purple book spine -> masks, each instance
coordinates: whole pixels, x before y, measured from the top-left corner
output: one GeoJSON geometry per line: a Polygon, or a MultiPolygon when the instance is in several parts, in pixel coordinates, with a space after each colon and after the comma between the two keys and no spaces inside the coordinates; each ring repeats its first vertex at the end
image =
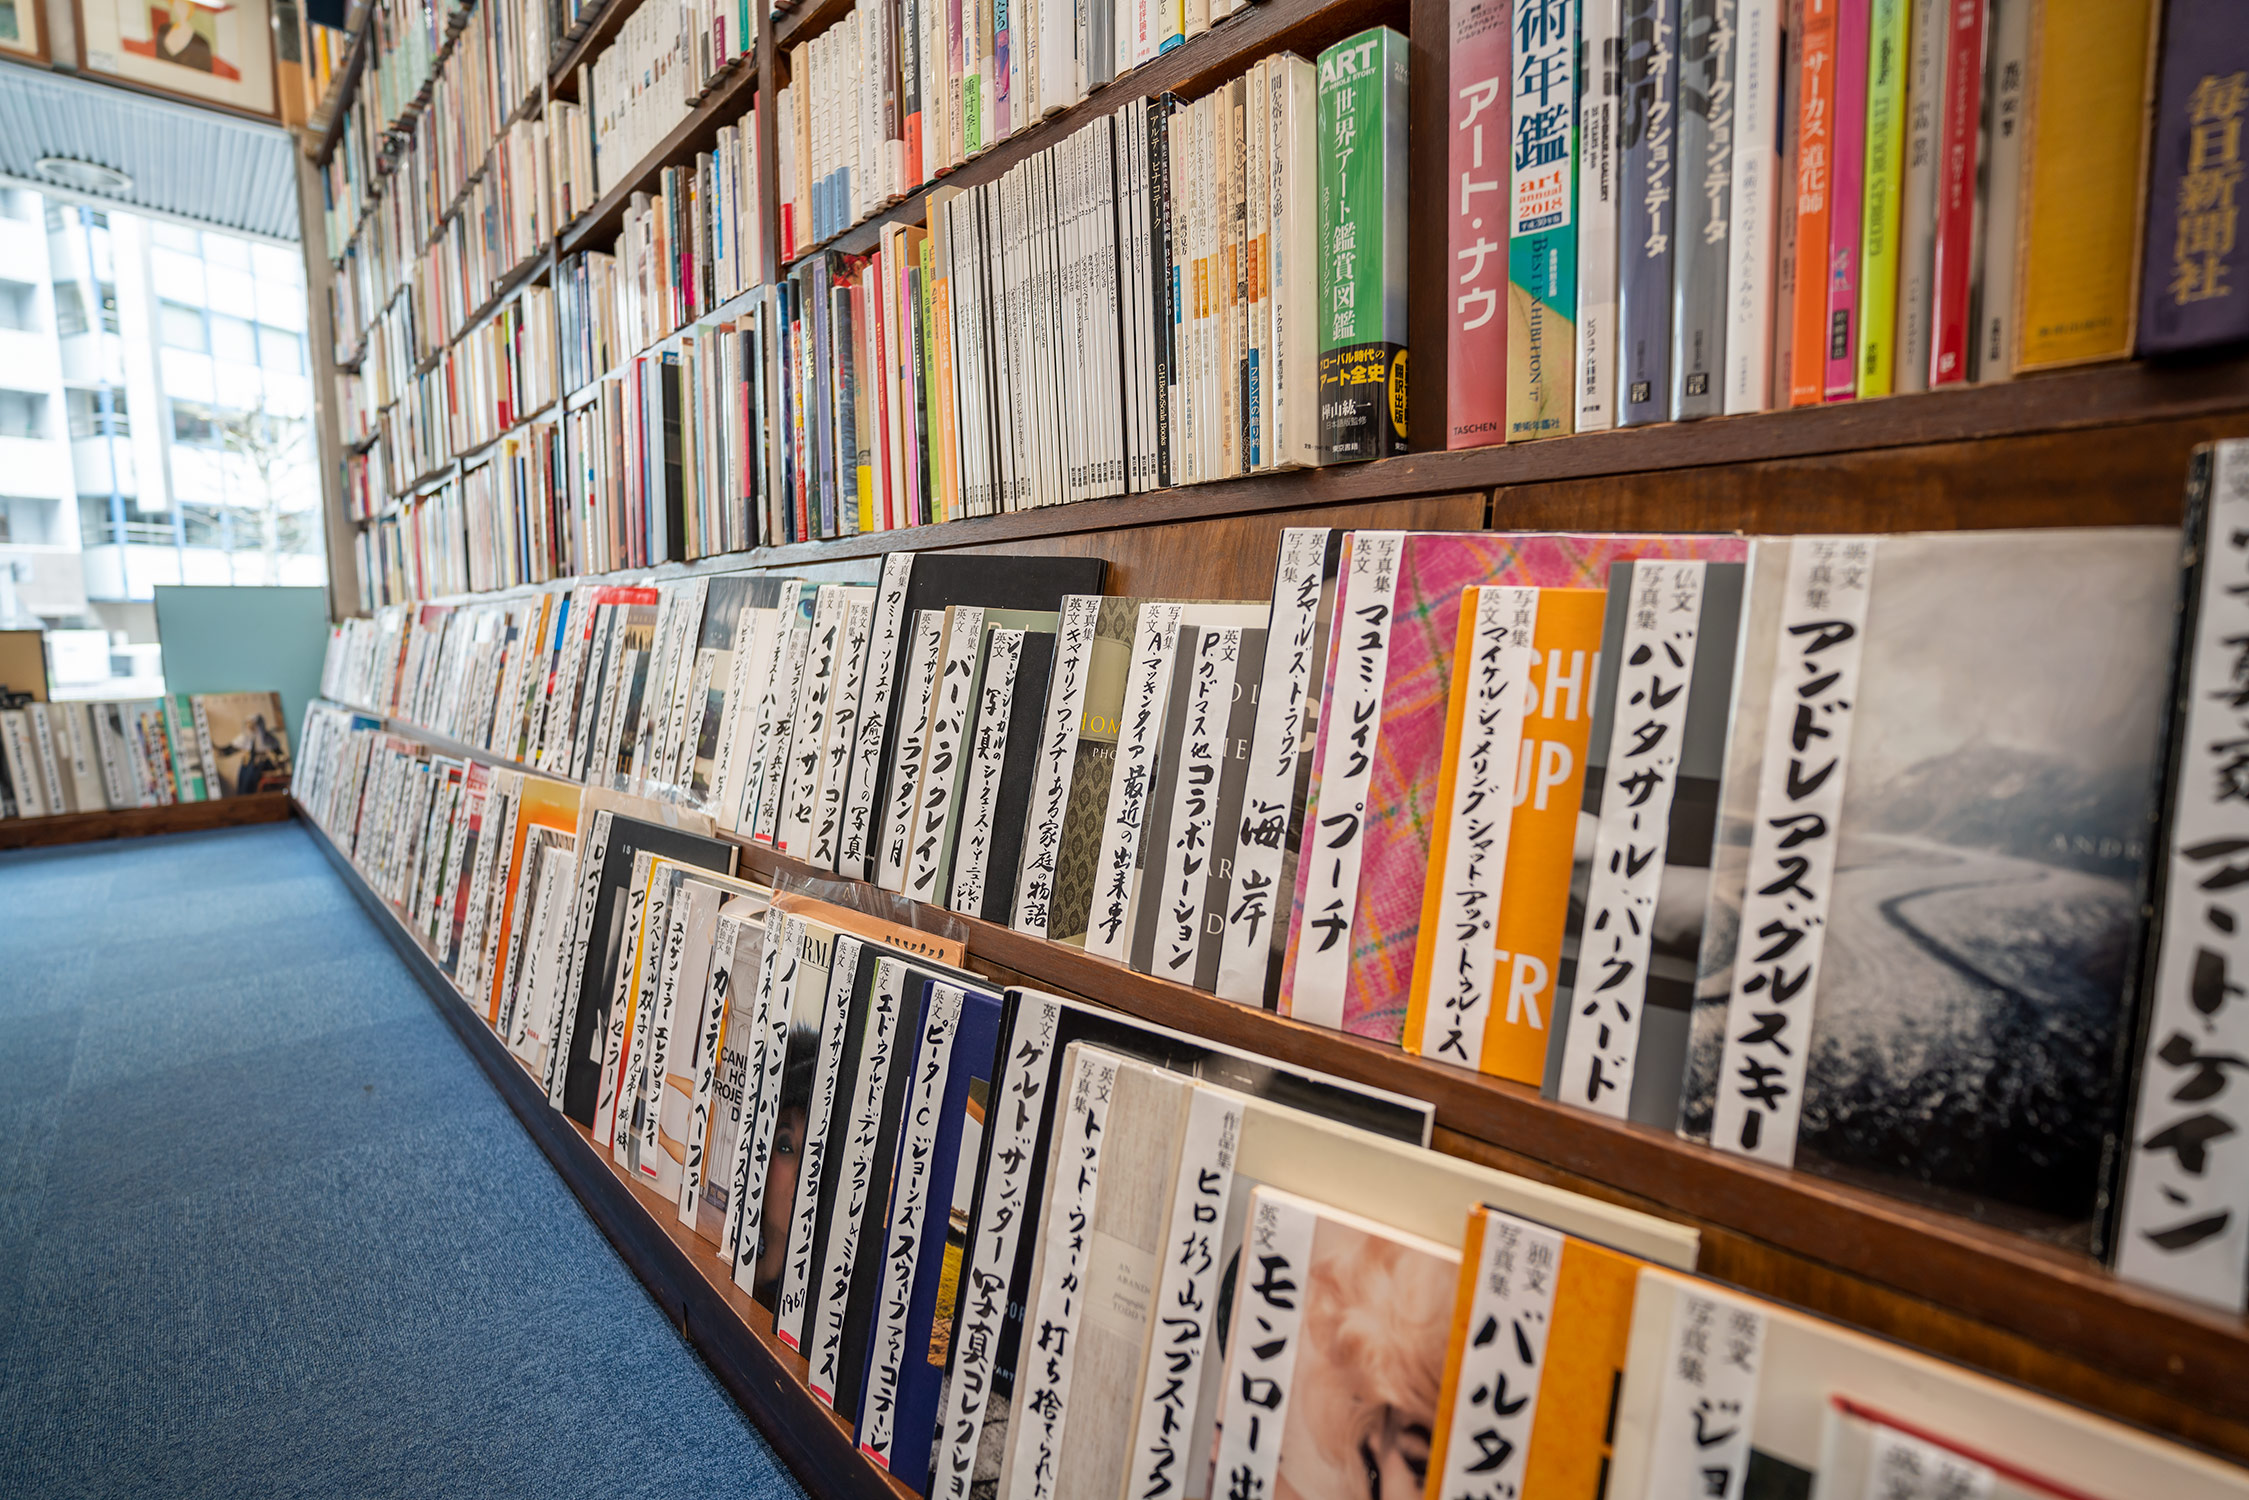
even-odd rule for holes
{"type": "Polygon", "coordinates": [[[1868,78],[1870,0],[1841,0],[1837,11],[1834,136],[1832,153],[1828,261],[1828,344],[1826,352],[1825,399],[1831,402],[1852,399],[1857,390],[1858,313],[1868,78]]]}
{"type": "Polygon", "coordinates": [[[2143,358],[2249,339],[2249,243],[2240,232],[2241,196],[2230,187],[2242,174],[2245,127],[2241,77],[2249,68],[2249,9],[2236,0],[2168,0],[2161,46],[2147,202],[2147,236],[2142,263],[2137,351],[2143,358]]]}
{"type": "Polygon", "coordinates": [[[1623,0],[1620,143],[1621,153],[1618,269],[1621,348],[1618,426],[1640,425],[1670,419],[1671,307],[1676,186],[1678,0],[1623,0]]]}

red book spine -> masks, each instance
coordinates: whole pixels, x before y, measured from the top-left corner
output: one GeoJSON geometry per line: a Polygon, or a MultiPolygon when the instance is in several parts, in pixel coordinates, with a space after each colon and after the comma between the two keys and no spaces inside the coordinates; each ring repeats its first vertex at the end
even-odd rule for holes
{"type": "Polygon", "coordinates": [[[1933,286],[1934,310],[1929,386],[1965,383],[1972,337],[1971,302],[1976,255],[1977,149],[1980,125],[1985,23],[1985,0],[1948,0],[1948,44],[1946,48],[1933,286]]]}
{"type": "Polygon", "coordinates": [[[1449,216],[1446,385],[1447,448],[1460,449],[1503,442],[1507,432],[1509,206],[1512,163],[1509,5],[1476,5],[1457,0],[1451,7],[1447,212],[1449,216]]]}

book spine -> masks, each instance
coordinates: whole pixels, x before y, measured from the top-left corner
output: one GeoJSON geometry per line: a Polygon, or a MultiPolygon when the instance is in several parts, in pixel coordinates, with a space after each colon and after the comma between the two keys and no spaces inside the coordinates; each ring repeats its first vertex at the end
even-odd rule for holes
{"type": "Polygon", "coordinates": [[[1728,306],[1727,284],[1735,129],[1736,18],[1731,0],[1682,0],[1679,51],[1677,162],[1680,185],[1673,301],[1670,407],[1675,420],[1720,415],[1724,406],[1723,378],[1728,306]]]}
{"type": "Polygon", "coordinates": [[[1852,399],[1856,394],[1862,215],[1867,132],[1868,49],[1871,0],[1839,0],[1836,8],[1834,114],[1830,140],[1829,225],[1826,271],[1827,301],[1823,398],[1830,401],[1852,399]]]}
{"type": "Polygon", "coordinates": [[[1320,237],[1323,265],[1331,267],[1323,288],[1320,368],[1321,462],[1330,463],[1383,457],[1406,451],[1406,136],[1407,44],[1402,34],[1381,26],[1354,36],[1320,54],[1320,237]],[[1351,267],[1339,277],[1332,268],[1339,260],[1351,267]]]}
{"type": "Polygon", "coordinates": [[[1861,285],[1856,393],[1861,399],[1891,394],[1897,329],[1898,257],[1905,130],[1904,85],[1909,43],[1910,0],[1871,0],[1868,37],[1866,130],[1861,237],[1861,285]]]}
{"type": "Polygon", "coordinates": [[[1777,276],[1777,225],[1788,197],[1782,177],[1781,120],[1784,97],[1781,0],[1742,0],[1737,16],[1730,232],[1728,241],[1724,411],[1730,415],[1763,411],[1771,404],[1774,307],[1781,297],[1777,276]]]}
{"type": "Polygon", "coordinates": [[[1505,390],[1508,441],[1567,435],[1573,430],[1577,250],[1575,130],[1578,83],[1577,4],[1564,0],[1518,8],[1514,40],[1521,52],[1512,65],[1512,171],[1509,216],[1509,306],[1521,314],[1506,329],[1509,358],[1505,390]]]}
{"type": "Polygon", "coordinates": [[[1459,449],[1494,443],[1507,436],[1509,246],[1497,230],[1510,187],[1511,134],[1510,33],[1508,6],[1453,0],[1450,9],[1448,169],[1453,190],[1448,193],[1450,286],[1447,319],[1447,448],[1459,449]]]}
{"type": "MultiPolygon", "coordinates": [[[[2018,370],[2043,369],[2128,356],[2133,343],[2139,234],[2146,174],[2150,85],[2159,7],[2150,0],[2121,0],[2091,6],[2083,0],[2039,0],[2032,20],[2015,339],[2018,370]]],[[[2221,129],[2212,143],[2223,153],[2227,133],[2221,129]]],[[[2238,197],[2228,197],[2229,211],[2238,214],[2238,197]]]]}
{"type": "Polygon", "coordinates": [[[1907,69],[1904,81],[1904,140],[1897,240],[1894,351],[1891,388],[1900,393],[1926,390],[1929,384],[1934,263],[1944,82],[1943,69],[1947,40],[1947,0],[1909,0],[1910,19],[1907,69]]]}
{"type": "Polygon", "coordinates": [[[1834,160],[1837,14],[1841,0],[1804,0],[1798,75],[1796,193],[1794,220],[1794,278],[1788,400],[1790,405],[1818,404],[1824,397],[1829,279],[1826,257],[1830,234],[1834,160]]]}
{"type": "Polygon", "coordinates": [[[1933,306],[1929,384],[1933,388],[1967,381],[1974,334],[1972,304],[1977,233],[1980,118],[1983,100],[1985,0],[1945,0],[1948,22],[1943,64],[1943,103],[1940,122],[1936,226],[1933,256],[1933,306]]]}
{"type": "MultiPolygon", "coordinates": [[[[2019,246],[2024,206],[2024,168],[2031,0],[1992,0],[1985,122],[1987,149],[1983,187],[1979,258],[1981,268],[1971,380],[1980,383],[2010,379],[2014,375],[2018,336],[2016,296],[2019,246]]],[[[2070,168],[2071,192],[2093,187],[2070,168]]]]}
{"type": "Polygon", "coordinates": [[[2155,82],[2155,101],[2135,352],[2143,356],[2174,353],[2249,337],[2249,237],[2240,233],[2240,204],[2228,186],[2237,182],[2243,160],[2242,99],[2205,81],[2249,73],[2249,33],[2239,25],[2239,8],[2230,0],[2168,0],[2155,82]]]}
{"type": "Polygon", "coordinates": [[[1608,430],[1615,422],[1620,181],[1621,0],[1582,0],[1579,105],[1578,238],[1574,432],[1608,430]]]}
{"type": "Polygon", "coordinates": [[[1669,369],[1674,227],[1678,0],[1624,0],[1620,138],[1622,164],[1618,275],[1620,350],[1618,426],[1631,426],[1666,420],[1669,415],[1669,369]]]}

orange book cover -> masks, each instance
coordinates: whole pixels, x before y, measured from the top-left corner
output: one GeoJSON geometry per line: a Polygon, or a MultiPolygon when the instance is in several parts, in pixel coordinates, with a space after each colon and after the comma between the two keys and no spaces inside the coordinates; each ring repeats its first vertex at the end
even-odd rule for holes
{"type": "MultiPolygon", "coordinates": [[[[503,891],[499,895],[499,928],[496,952],[504,956],[508,951],[517,893],[523,874],[523,850],[532,828],[541,826],[565,833],[575,833],[578,825],[580,787],[527,774],[520,789],[515,831],[507,855],[507,873],[503,891]]],[[[486,998],[487,1026],[496,1026],[505,974],[505,960],[494,964],[486,998]]]]}
{"type": "Polygon", "coordinates": [[[2033,14],[2017,281],[2018,371],[2127,358],[2134,342],[2157,16],[2154,0],[2042,0],[2033,14]]]}
{"type": "Polygon", "coordinates": [[[1645,1261],[1590,1242],[1566,1236],[1539,1383],[1539,1397],[1524,1473],[1523,1500],[1597,1500],[1610,1463],[1616,1403],[1621,1392],[1638,1275],[1645,1261]]]}
{"type": "Polygon", "coordinates": [[[1803,0],[1794,241],[1797,248],[1789,386],[1789,405],[1817,405],[1823,401],[1827,350],[1829,278],[1824,248],[1829,243],[1835,112],[1837,12],[1839,0],[1803,0]]]}
{"type": "Polygon", "coordinates": [[[1445,1459],[1448,1454],[1478,1280],[1486,1259],[1485,1241],[1491,1226],[1492,1210],[1480,1205],[1470,1210],[1462,1250],[1452,1322],[1429,1449],[1425,1500],[1450,1500],[1444,1492],[1445,1459]]]}
{"type": "Polygon", "coordinates": [[[1498,952],[1492,983],[1492,1010],[1486,1022],[1481,1071],[1537,1086],[1542,1081],[1550,1012],[1564,936],[1607,592],[1599,589],[1541,590],[1534,640],[1537,662],[1529,682],[1537,700],[1526,714],[1517,766],[1516,799],[1494,936],[1498,952]]]}

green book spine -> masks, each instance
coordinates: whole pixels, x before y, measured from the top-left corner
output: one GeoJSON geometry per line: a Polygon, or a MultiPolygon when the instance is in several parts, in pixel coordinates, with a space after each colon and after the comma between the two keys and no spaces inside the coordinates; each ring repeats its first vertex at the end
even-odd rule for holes
{"type": "Polygon", "coordinates": [[[1909,41],[1910,7],[1906,0],[1871,0],[1869,33],[1867,122],[1862,221],[1860,348],[1856,393],[1861,399],[1891,394],[1898,332],[1897,303],[1906,114],[1905,79],[1909,41]]]}
{"type": "Polygon", "coordinates": [[[1319,227],[1321,320],[1319,458],[1323,464],[1402,454],[1406,446],[1406,217],[1407,43],[1403,34],[1378,26],[1327,49],[1319,58],[1319,227]]]}
{"type": "Polygon", "coordinates": [[[1576,215],[1577,5],[1573,0],[1518,0],[1515,13],[1511,152],[1507,404],[1508,441],[1566,435],[1573,431],[1578,242],[1576,215]]]}

